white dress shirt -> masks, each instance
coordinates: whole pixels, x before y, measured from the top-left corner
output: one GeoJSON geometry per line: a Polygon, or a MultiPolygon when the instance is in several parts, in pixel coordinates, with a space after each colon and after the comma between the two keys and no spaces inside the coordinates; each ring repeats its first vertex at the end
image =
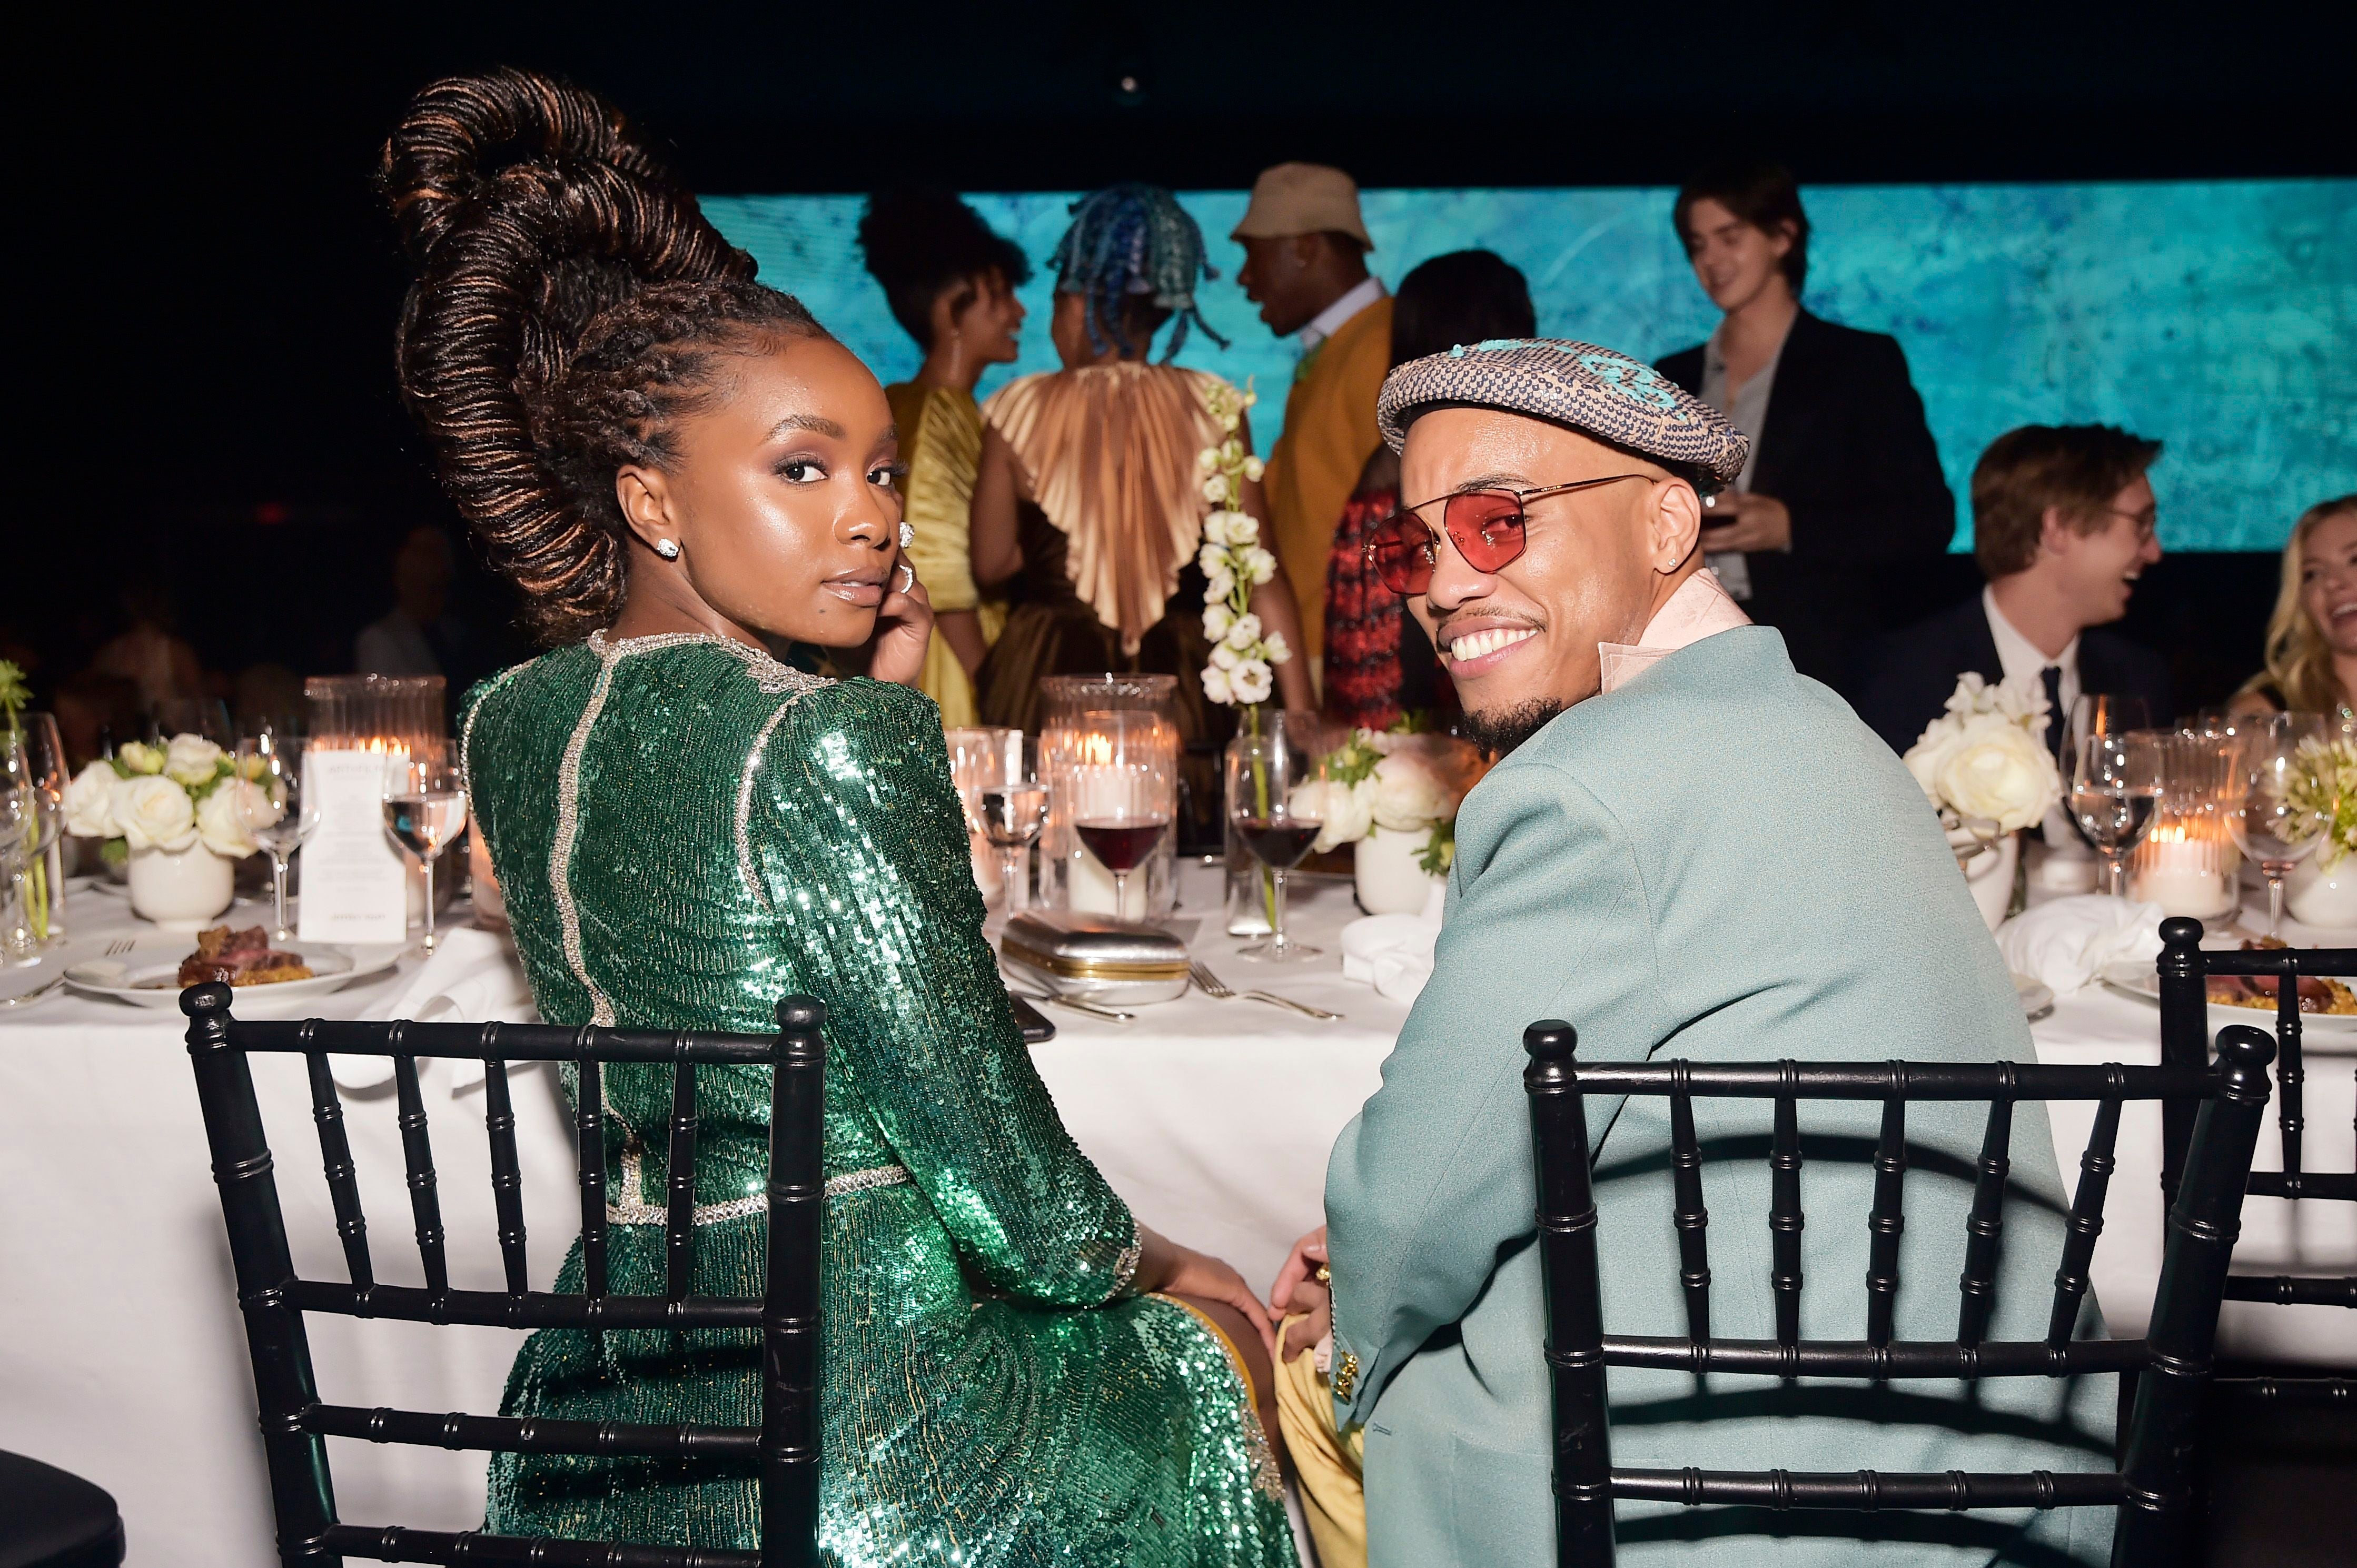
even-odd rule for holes
{"type": "Polygon", "coordinates": [[[1299,331],[1298,338],[1303,354],[1314,350],[1356,315],[1385,295],[1385,289],[1380,278],[1371,275],[1331,303],[1299,331]]]}
{"type": "MultiPolygon", "coordinates": [[[[2060,705],[2065,725],[2083,689],[2079,663],[2080,636],[2075,634],[2059,655],[2050,659],[2007,619],[1996,601],[1992,588],[1984,587],[1983,606],[1999,657],[2003,680],[2026,680],[2032,687],[2043,689],[2043,671],[2050,667],[2060,667],[2060,705]]],[[[2043,824],[2050,854],[2059,847],[2065,855],[2080,847],[2080,840],[2071,825],[2065,806],[2060,803],[2048,813],[2043,824]]],[[[2066,794],[2070,762],[2061,759],[2066,794]]]]}

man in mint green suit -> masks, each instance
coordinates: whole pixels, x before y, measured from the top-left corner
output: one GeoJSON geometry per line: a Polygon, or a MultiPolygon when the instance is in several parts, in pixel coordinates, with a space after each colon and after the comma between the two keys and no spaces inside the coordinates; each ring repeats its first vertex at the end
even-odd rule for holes
{"type": "MultiPolygon", "coordinates": [[[[1553,1563],[1550,1412],[1522,1031],[1535,1019],[1572,1021],[1581,1060],[2035,1060],[2017,995],[1919,787],[1833,692],[1794,672],[1779,632],[1749,625],[1699,564],[1705,494],[1740,470],[1744,440],[1715,413],[1627,358],[1581,343],[1502,341],[1395,370],[1382,396],[1385,436],[1403,452],[1402,494],[1432,498],[1375,548],[1443,655],[1476,732],[1508,755],[1463,802],[1436,964],[1372,1098],[1332,1151],[1327,1193],[1336,1425],[1363,1429],[1369,1561],[1377,1568],[1553,1563]]],[[[1616,1466],[1895,1471],[2108,1468],[2114,1379],[1838,1384],[1614,1369],[1609,1376],[1616,1466]]],[[[1634,1563],[2103,1563],[2112,1530],[2107,1509],[1977,1515],[1806,1512],[1738,1521],[1720,1510],[1621,1503],[1622,1561],[1634,1563]]],[[[1608,1333],[1683,1335],[1664,1101],[1590,1101],[1608,1333]]],[[[1804,1106],[1803,1335],[1864,1338],[1876,1104],[1804,1106]]],[[[1984,1106],[1910,1104],[1897,1337],[1951,1339],[1984,1106]]],[[[1772,1338],[1767,1103],[1699,1101],[1715,1336],[1772,1338]]],[[[2043,1337],[2065,1206],[2042,1106],[2019,1107],[1992,1338],[2043,1337]]],[[[2078,1332],[2101,1333],[2090,1303],[2078,1332]]]]}

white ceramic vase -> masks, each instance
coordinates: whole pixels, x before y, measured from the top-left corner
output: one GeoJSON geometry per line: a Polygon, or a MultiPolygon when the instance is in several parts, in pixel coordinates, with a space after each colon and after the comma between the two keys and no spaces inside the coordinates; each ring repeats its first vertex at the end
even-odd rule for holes
{"type": "Polygon", "coordinates": [[[234,861],[216,854],[200,841],[175,853],[153,847],[130,853],[128,864],[129,895],[134,912],[165,929],[194,931],[204,927],[229,908],[233,899],[234,861]]]}
{"type": "Polygon", "coordinates": [[[1445,880],[1424,872],[1420,860],[1429,844],[1432,830],[1428,828],[1413,833],[1378,828],[1354,845],[1354,878],[1359,904],[1369,915],[1420,913],[1426,908],[1433,889],[1445,880]]]}
{"type": "Polygon", "coordinates": [[[1993,931],[2005,920],[2014,889],[2019,853],[2019,833],[2009,833],[1986,851],[1963,863],[1961,867],[1987,928],[1993,931]]]}
{"type": "Polygon", "coordinates": [[[2332,929],[2357,929],[2357,854],[2344,854],[2328,867],[2322,866],[2315,856],[2306,857],[2297,865],[2287,881],[2286,895],[2288,912],[2305,925],[2332,929]]]}

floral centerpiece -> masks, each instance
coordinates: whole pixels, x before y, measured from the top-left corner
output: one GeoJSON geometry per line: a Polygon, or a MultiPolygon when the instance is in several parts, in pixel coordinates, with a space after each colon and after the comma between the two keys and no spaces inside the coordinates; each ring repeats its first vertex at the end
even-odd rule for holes
{"type": "Polygon", "coordinates": [[[69,784],[64,801],[66,831],[77,836],[106,840],[109,854],[128,854],[134,909],[149,918],[172,923],[211,918],[231,902],[232,863],[256,852],[251,824],[273,822],[279,808],[255,780],[265,765],[253,758],[251,772],[241,772],[237,760],[205,737],[182,733],[160,747],[133,741],[119,746],[113,758],[91,762],[69,784]]]}
{"type": "Polygon", "coordinates": [[[2050,709],[2041,686],[2027,678],[1989,684],[1975,671],[1963,674],[1942,715],[1929,725],[1902,760],[1932,804],[1992,928],[2002,919],[2011,897],[2018,832],[2040,821],[2062,799],[2063,786],[2058,765],[2043,743],[2050,709]]]}
{"type": "Polygon", "coordinates": [[[1213,508],[1206,517],[1199,563],[1208,578],[1202,628],[1214,648],[1200,677],[1207,697],[1215,703],[1245,705],[1251,732],[1258,734],[1256,706],[1269,699],[1274,690],[1274,667],[1290,659],[1292,652],[1281,634],[1265,628],[1248,607],[1254,590],[1274,578],[1275,558],[1260,542],[1258,521],[1243,509],[1245,483],[1259,480],[1264,464],[1244,448],[1239,433],[1243,411],[1257,403],[1255,392],[1219,381],[1206,392],[1206,403],[1226,435],[1219,445],[1203,448],[1199,456],[1204,496],[1213,508]]]}
{"type": "Polygon", "coordinates": [[[1371,913],[1415,913],[1426,907],[1430,882],[1446,876],[1455,854],[1454,823],[1459,804],[1485,768],[1477,749],[1446,736],[1361,728],[1325,758],[1321,778],[1301,786],[1292,796],[1296,810],[1324,823],[1313,850],[1321,853],[1346,843],[1355,844],[1360,899],[1371,913]]]}
{"type": "Polygon", "coordinates": [[[2357,741],[2344,733],[2331,738],[2311,737],[2301,742],[2279,788],[2283,802],[2326,823],[2314,852],[2296,866],[2287,883],[2287,900],[2293,915],[2307,925],[2338,930],[2357,927],[2357,868],[2352,865],[2352,854],[2357,854],[2357,741]]]}

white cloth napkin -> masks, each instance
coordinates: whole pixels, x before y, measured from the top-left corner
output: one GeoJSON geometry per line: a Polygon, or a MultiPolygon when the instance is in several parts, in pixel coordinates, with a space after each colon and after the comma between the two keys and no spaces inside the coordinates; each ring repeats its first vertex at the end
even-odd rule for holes
{"type": "MultiPolygon", "coordinates": [[[[491,1021],[532,1023],[540,1021],[532,993],[509,940],[504,934],[461,927],[444,932],[436,952],[419,969],[401,993],[366,1013],[369,1019],[479,1024],[491,1021]]],[[[390,1080],[393,1072],[391,1058],[331,1056],[330,1071],[339,1085],[350,1089],[373,1088],[390,1080]]],[[[480,1083],[484,1073],[480,1061],[451,1058],[449,1087],[453,1092],[480,1083]]]]}
{"type": "Polygon", "coordinates": [[[1361,918],[1344,926],[1340,935],[1344,978],[1372,986],[1380,994],[1411,1004],[1420,993],[1432,972],[1434,947],[1442,924],[1436,916],[1391,914],[1361,918]]]}
{"type": "Polygon", "coordinates": [[[2007,923],[1998,932],[1998,946],[2010,970],[2037,979],[2060,996],[2077,992],[2097,978],[2108,965],[2126,960],[2149,964],[2160,951],[2159,926],[2165,913],[2160,905],[2098,895],[2062,897],[2026,911],[2007,923]]]}

